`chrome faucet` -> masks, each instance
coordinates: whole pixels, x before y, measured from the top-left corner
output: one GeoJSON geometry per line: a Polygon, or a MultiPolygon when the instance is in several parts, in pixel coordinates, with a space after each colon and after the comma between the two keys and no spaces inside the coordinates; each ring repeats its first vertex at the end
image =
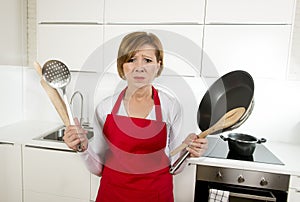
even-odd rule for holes
{"type": "Polygon", "coordinates": [[[79,91],[75,91],[72,96],[70,101],[70,105],[72,105],[73,101],[74,98],[76,94],[80,95],[81,100],[80,111],[80,124],[82,124],[83,120],[83,103],[84,99],[82,93],[79,91]]]}

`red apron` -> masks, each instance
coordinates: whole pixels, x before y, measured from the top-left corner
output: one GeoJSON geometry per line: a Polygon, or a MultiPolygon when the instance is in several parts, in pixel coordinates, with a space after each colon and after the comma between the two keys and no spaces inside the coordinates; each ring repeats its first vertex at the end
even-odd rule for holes
{"type": "Polygon", "coordinates": [[[155,106],[156,120],[151,120],[117,115],[122,99],[125,93],[126,89],[122,91],[117,100],[111,114],[107,115],[106,121],[103,129],[109,148],[106,154],[105,163],[102,174],[100,186],[96,202],[173,202],[173,189],[172,176],[169,172],[169,168],[170,162],[164,151],[166,146],[167,136],[166,124],[162,120],[162,115],[160,106],[160,102],[157,91],[152,86],[153,97],[155,106]]]}

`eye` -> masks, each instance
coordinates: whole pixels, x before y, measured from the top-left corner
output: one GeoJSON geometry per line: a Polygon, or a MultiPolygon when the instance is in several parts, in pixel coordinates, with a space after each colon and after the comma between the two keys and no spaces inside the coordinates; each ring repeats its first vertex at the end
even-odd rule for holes
{"type": "Polygon", "coordinates": [[[135,58],[132,58],[128,60],[127,63],[131,63],[135,61],[135,58]]]}
{"type": "Polygon", "coordinates": [[[152,61],[152,59],[146,58],[144,59],[146,63],[151,63],[152,61]]]}

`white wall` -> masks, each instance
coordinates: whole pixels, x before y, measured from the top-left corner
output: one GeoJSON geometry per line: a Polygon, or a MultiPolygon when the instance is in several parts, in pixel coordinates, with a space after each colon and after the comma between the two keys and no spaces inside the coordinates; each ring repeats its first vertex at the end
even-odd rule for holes
{"type": "Polygon", "coordinates": [[[3,126],[23,119],[23,80],[22,67],[14,66],[8,66],[0,65],[0,90],[1,94],[0,99],[0,126],[3,126]]]}

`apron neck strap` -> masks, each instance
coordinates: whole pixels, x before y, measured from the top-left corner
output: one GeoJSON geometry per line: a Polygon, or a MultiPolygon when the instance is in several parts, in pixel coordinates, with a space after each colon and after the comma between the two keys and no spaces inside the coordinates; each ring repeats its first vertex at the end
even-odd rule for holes
{"type": "MultiPolygon", "coordinates": [[[[160,104],[160,100],[158,95],[158,91],[152,86],[152,95],[154,102],[155,111],[156,115],[156,120],[158,121],[162,121],[162,114],[160,104]]],[[[122,91],[118,97],[118,98],[112,110],[112,114],[117,114],[118,111],[121,103],[126,91],[127,87],[126,88],[122,90],[122,91]]]]}

